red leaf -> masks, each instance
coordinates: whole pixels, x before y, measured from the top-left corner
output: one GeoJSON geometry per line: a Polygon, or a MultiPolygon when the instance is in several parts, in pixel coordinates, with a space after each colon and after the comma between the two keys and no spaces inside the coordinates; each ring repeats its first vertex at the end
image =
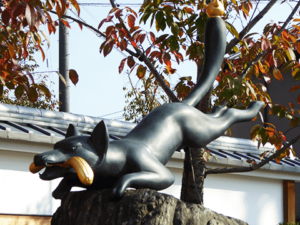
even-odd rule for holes
{"type": "Polygon", "coordinates": [[[128,58],[124,58],[121,62],[119,68],[119,73],[120,75],[122,71],[123,71],[125,63],[127,59],[128,58]]]}
{"type": "Polygon", "coordinates": [[[116,28],[113,26],[109,26],[108,28],[107,26],[106,33],[106,39],[108,40],[111,35],[112,31],[116,28]]]}
{"type": "Polygon", "coordinates": [[[83,25],[81,23],[77,23],[79,26],[82,31],[83,25]]]}
{"type": "Polygon", "coordinates": [[[115,15],[108,15],[107,18],[107,22],[111,22],[111,21],[114,16],[115,15]]]}
{"type": "Polygon", "coordinates": [[[141,44],[144,42],[146,35],[147,34],[141,34],[139,40],[141,44]]]}
{"type": "Polygon", "coordinates": [[[43,49],[40,47],[42,46],[38,46],[39,49],[42,55],[43,61],[45,60],[45,55],[43,49]]]}
{"type": "Polygon", "coordinates": [[[17,17],[18,16],[24,12],[25,6],[22,4],[17,4],[13,6],[12,9],[12,13],[13,17],[17,17]]]}
{"type": "Polygon", "coordinates": [[[129,56],[128,59],[127,64],[131,69],[135,64],[135,62],[132,56],[129,56]]]}
{"type": "Polygon", "coordinates": [[[264,51],[268,49],[268,45],[267,41],[263,38],[262,37],[261,45],[261,49],[264,51]]]}
{"type": "Polygon", "coordinates": [[[133,15],[129,15],[128,18],[128,24],[130,28],[133,28],[135,23],[135,17],[133,15]]]}
{"type": "Polygon", "coordinates": [[[78,84],[79,77],[76,71],[72,69],[69,71],[69,77],[73,84],[76,86],[77,82],[78,84]]]}
{"type": "Polygon", "coordinates": [[[300,89],[300,85],[296,85],[292,86],[292,88],[288,91],[291,92],[292,92],[300,89]]]}
{"type": "Polygon", "coordinates": [[[107,21],[106,17],[105,19],[103,19],[100,23],[98,27],[98,31],[100,29],[104,22],[108,22],[107,21]]]}
{"type": "Polygon", "coordinates": [[[153,42],[154,42],[156,38],[155,37],[154,33],[150,32],[151,40],[153,42]]]}
{"type": "Polygon", "coordinates": [[[120,17],[122,12],[122,9],[119,9],[115,11],[115,14],[116,18],[120,17]]]}
{"type": "Polygon", "coordinates": [[[71,28],[69,24],[65,19],[61,18],[60,20],[66,27],[71,28]]]}
{"type": "Polygon", "coordinates": [[[80,8],[78,2],[75,0],[69,0],[71,3],[75,8],[79,17],[80,14],[80,8]]]}
{"type": "Polygon", "coordinates": [[[30,28],[31,28],[35,25],[36,19],[36,14],[34,8],[28,4],[26,6],[25,15],[27,22],[30,28]]]}
{"type": "Polygon", "coordinates": [[[137,15],[135,11],[128,7],[126,7],[130,12],[131,10],[131,14],[132,12],[135,16],[136,18],[137,16],[137,15]]]}
{"type": "Polygon", "coordinates": [[[133,41],[131,41],[132,46],[135,48],[137,48],[137,44],[133,41]]]}
{"type": "Polygon", "coordinates": [[[8,24],[10,19],[10,13],[6,10],[5,9],[2,13],[1,17],[3,22],[3,23],[8,24]]]}

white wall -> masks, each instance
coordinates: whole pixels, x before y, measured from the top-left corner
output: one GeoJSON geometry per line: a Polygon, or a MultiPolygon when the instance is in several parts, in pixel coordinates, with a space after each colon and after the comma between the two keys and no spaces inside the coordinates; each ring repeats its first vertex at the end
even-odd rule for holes
{"type": "MultiPolygon", "coordinates": [[[[225,215],[243,220],[249,223],[249,225],[278,225],[279,222],[283,222],[283,196],[282,181],[273,179],[261,178],[251,176],[233,175],[210,175],[205,179],[204,188],[204,206],[211,209],[214,211],[225,215]]],[[[174,174],[176,179],[174,184],[169,188],[161,192],[170,194],[177,198],[180,198],[181,183],[182,177],[182,169],[175,169],[171,168],[172,173],[174,174]]]]}
{"type": "Polygon", "coordinates": [[[0,150],[0,214],[24,214],[47,215],[52,215],[60,204],[60,200],[56,200],[52,198],[51,193],[57,186],[59,182],[59,179],[50,182],[41,180],[38,174],[31,174],[28,169],[33,159],[34,154],[0,150]]]}
{"type": "MultiPolygon", "coordinates": [[[[246,221],[251,225],[276,225],[283,220],[283,198],[282,181],[273,179],[261,178],[251,176],[229,175],[210,175],[205,179],[204,200],[205,206],[219,213],[246,221]]],[[[38,174],[32,174],[27,170],[32,161],[35,154],[12,151],[0,150],[0,213],[5,214],[23,214],[52,215],[61,202],[52,198],[51,193],[57,186],[60,180],[48,181],[44,181],[39,178],[38,174]]],[[[163,191],[180,199],[181,182],[182,176],[182,169],[178,168],[170,168],[176,179],[174,185],[163,191]]]]}

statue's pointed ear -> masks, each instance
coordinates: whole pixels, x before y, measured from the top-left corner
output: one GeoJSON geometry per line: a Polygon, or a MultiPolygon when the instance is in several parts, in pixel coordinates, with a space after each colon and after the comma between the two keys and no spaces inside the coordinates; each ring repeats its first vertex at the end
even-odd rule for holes
{"type": "Polygon", "coordinates": [[[99,156],[105,155],[108,148],[109,142],[109,135],[107,127],[104,122],[103,119],[102,121],[98,123],[96,127],[94,129],[91,135],[91,139],[94,146],[99,156]]]}
{"type": "Polygon", "coordinates": [[[73,124],[69,124],[69,126],[67,130],[66,135],[65,137],[67,138],[73,136],[80,136],[81,134],[78,130],[73,124]]]}

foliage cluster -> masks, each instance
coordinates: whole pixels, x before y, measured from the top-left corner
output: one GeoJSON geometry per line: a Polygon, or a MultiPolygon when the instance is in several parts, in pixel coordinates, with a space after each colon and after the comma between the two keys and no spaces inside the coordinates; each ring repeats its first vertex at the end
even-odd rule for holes
{"type": "MultiPolygon", "coordinates": [[[[39,99],[39,93],[43,93],[47,99],[51,99],[51,93],[45,83],[36,83],[32,74],[33,68],[35,67],[29,64],[34,60],[33,55],[35,51],[40,51],[44,61],[45,55],[42,47],[45,39],[49,47],[50,43],[48,37],[43,31],[39,29],[40,24],[46,24],[48,28],[49,34],[56,32],[57,21],[53,20],[49,13],[54,12],[58,15],[60,19],[65,25],[69,27],[68,23],[65,19],[61,18],[66,9],[73,5],[79,14],[80,12],[79,6],[76,0],[49,0],[45,1],[37,0],[4,0],[0,2],[0,12],[1,16],[0,25],[0,81],[0,96],[3,96],[5,86],[10,90],[15,89],[15,102],[22,101],[21,98],[25,98],[34,103],[39,99]],[[25,97],[22,94],[28,95],[25,97]]],[[[78,80],[77,73],[72,72],[71,79],[75,85],[78,80]]]]}
{"type": "MultiPolygon", "coordinates": [[[[104,29],[106,39],[99,49],[105,56],[109,55],[114,47],[127,52],[131,55],[122,60],[119,67],[120,74],[127,65],[130,74],[134,72],[138,79],[146,80],[145,90],[142,92],[148,91],[148,85],[158,83],[168,96],[171,101],[180,101],[188,94],[195,84],[189,76],[181,77],[175,87],[170,87],[169,80],[176,71],[175,62],[179,64],[187,60],[193,61],[200,68],[203,63],[204,51],[204,30],[208,17],[205,12],[202,1],[186,0],[145,0],[138,13],[128,7],[118,7],[111,1],[113,7],[108,16],[99,23],[98,29],[104,29]],[[155,27],[157,35],[142,26],[143,23],[155,27]],[[175,91],[176,95],[172,93],[171,88],[175,91]],[[149,68],[150,72],[146,73],[149,68]]],[[[291,127],[297,126],[300,121],[300,113],[291,102],[288,108],[273,102],[267,91],[266,85],[270,84],[274,79],[282,81],[284,72],[290,71],[296,82],[300,79],[300,65],[296,58],[295,51],[300,52],[300,46],[297,40],[300,33],[300,28],[297,24],[300,20],[296,17],[292,29],[285,29],[285,25],[267,24],[261,34],[249,33],[251,23],[257,22],[257,18],[250,18],[250,11],[255,9],[250,1],[224,1],[225,13],[222,17],[225,21],[228,31],[232,33],[235,38],[228,44],[221,71],[217,78],[218,84],[212,92],[217,98],[215,104],[220,105],[226,104],[230,107],[245,108],[251,101],[262,100],[270,109],[270,114],[277,115],[281,118],[286,117],[290,122],[291,127]],[[228,22],[233,12],[241,15],[250,22],[246,28],[247,32],[237,32],[233,25],[228,22]],[[232,41],[236,42],[231,46],[232,41]]],[[[251,139],[259,139],[259,144],[264,144],[268,141],[275,145],[277,149],[281,148],[286,140],[284,134],[276,129],[273,124],[264,124],[264,126],[255,126],[251,132],[251,139]]],[[[289,154],[289,149],[276,158],[279,160],[289,154]]],[[[300,90],[300,85],[294,85],[289,92],[300,90]]],[[[300,93],[296,102],[300,103],[300,93]]]]}

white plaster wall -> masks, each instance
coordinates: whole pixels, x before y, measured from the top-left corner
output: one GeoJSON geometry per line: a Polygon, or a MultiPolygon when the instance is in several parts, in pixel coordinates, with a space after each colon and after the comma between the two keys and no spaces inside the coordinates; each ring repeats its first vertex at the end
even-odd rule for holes
{"type": "MultiPolygon", "coordinates": [[[[205,178],[204,201],[205,206],[219,213],[247,221],[251,225],[275,225],[283,221],[282,184],[281,180],[234,175],[212,175],[205,178]]],[[[27,170],[34,157],[34,153],[25,153],[10,151],[0,150],[0,213],[9,214],[24,214],[47,215],[52,215],[60,204],[60,201],[52,198],[51,193],[57,186],[60,180],[48,181],[42,181],[37,174],[33,175],[27,170]]],[[[180,199],[181,182],[182,176],[182,169],[178,169],[172,168],[171,170],[175,176],[175,183],[169,188],[163,191],[180,199]]]]}
{"type": "Polygon", "coordinates": [[[59,179],[52,181],[42,181],[37,174],[31,174],[28,169],[33,159],[34,154],[0,150],[0,214],[23,214],[46,215],[52,215],[60,204],[60,200],[53,199],[51,195],[53,190],[56,188],[60,180],[59,179]]]}
{"type": "MultiPolygon", "coordinates": [[[[249,223],[249,225],[278,225],[278,223],[283,222],[283,196],[282,181],[273,179],[263,178],[259,178],[251,176],[231,175],[210,175],[205,180],[204,187],[204,205],[214,211],[225,215],[243,220],[249,223]]],[[[177,198],[180,198],[181,183],[182,177],[182,169],[170,169],[175,176],[175,183],[169,188],[161,192],[172,195],[177,198]]]]}

